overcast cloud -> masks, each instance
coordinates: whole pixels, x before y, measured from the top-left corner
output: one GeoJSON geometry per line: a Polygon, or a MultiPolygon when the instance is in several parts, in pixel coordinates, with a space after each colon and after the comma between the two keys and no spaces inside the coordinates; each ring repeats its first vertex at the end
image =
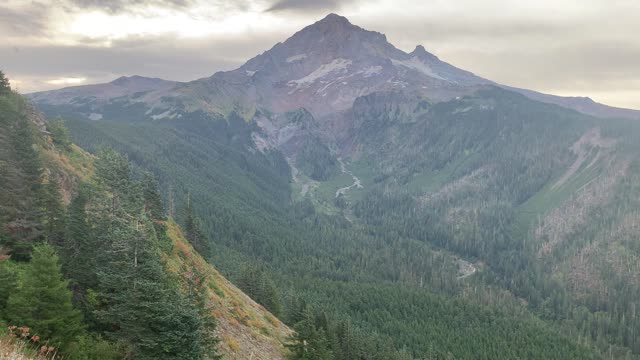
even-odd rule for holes
{"type": "Polygon", "coordinates": [[[614,106],[640,108],[640,1],[630,0],[541,0],[536,2],[513,0],[367,0],[234,0],[4,0],[0,6],[0,67],[20,91],[27,92],[56,88],[69,84],[105,82],[120,76],[134,74],[183,81],[209,76],[217,71],[232,69],[290,36],[296,31],[332,12],[347,16],[351,22],[367,29],[385,33],[389,41],[403,50],[410,51],[419,43],[445,61],[500,83],[562,95],[588,96],[614,106]]]}

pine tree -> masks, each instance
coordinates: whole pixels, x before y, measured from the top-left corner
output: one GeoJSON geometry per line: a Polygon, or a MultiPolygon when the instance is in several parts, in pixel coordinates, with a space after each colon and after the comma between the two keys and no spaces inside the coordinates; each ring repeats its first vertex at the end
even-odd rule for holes
{"type": "Polygon", "coordinates": [[[10,85],[9,80],[1,70],[0,73],[0,96],[3,96],[8,94],[11,93],[11,89],[10,85]]]}
{"type": "Polygon", "coordinates": [[[137,359],[171,359],[184,358],[197,359],[202,357],[204,351],[200,339],[201,322],[197,313],[170,284],[159,260],[159,254],[153,238],[153,226],[140,217],[130,223],[123,219],[116,219],[112,225],[112,235],[111,244],[105,253],[105,261],[101,265],[98,275],[100,284],[99,291],[103,304],[98,316],[114,330],[110,335],[116,339],[123,340],[133,347],[133,356],[137,359]]]}
{"type": "Polygon", "coordinates": [[[45,235],[49,243],[61,248],[64,239],[65,223],[65,210],[62,201],[62,197],[59,184],[53,177],[50,177],[48,183],[45,184],[43,192],[45,196],[44,200],[45,212],[45,235]]]}
{"type": "Polygon", "coordinates": [[[64,348],[71,344],[82,331],[81,317],[80,312],[73,308],[71,300],[73,296],[68,288],[68,283],[63,279],[58,258],[53,248],[47,244],[42,244],[34,247],[31,261],[19,275],[18,285],[14,293],[10,295],[7,305],[7,318],[13,324],[30,327],[31,333],[48,340],[50,344],[64,348]]]}
{"type": "Polygon", "coordinates": [[[72,142],[69,133],[69,131],[66,127],[62,118],[57,118],[48,122],[47,127],[51,135],[54,144],[58,146],[62,149],[67,151],[71,149],[72,142]]]}
{"type": "Polygon", "coordinates": [[[188,289],[187,294],[187,299],[195,308],[199,313],[202,324],[200,334],[200,340],[207,358],[211,360],[221,359],[223,357],[217,353],[217,346],[220,340],[215,333],[217,325],[217,321],[211,312],[214,306],[209,298],[207,284],[203,281],[203,275],[197,267],[192,267],[190,272],[191,276],[186,277],[188,289]]]}
{"type": "Polygon", "coordinates": [[[190,194],[187,199],[187,202],[185,210],[185,226],[186,238],[196,250],[201,255],[205,258],[209,257],[210,248],[209,239],[203,232],[200,227],[199,220],[195,215],[192,206],[190,194]]]}
{"type": "Polygon", "coordinates": [[[328,360],[334,358],[329,347],[329,343],[325,329],[317,327],[311,309],[307,308],[305,312],[303,320],[294,325],[295,332],[290,338],[290,343],[286,345],[291,351],[290,359],[321,360],[328,360]]]}
{"type": "Polygon", "coordinates": [[[123,155],[112,149],[104,149],[98,154],[98,158],[95,163],[95,176],[97,184],[104,190],[110,192],[112,196],[109,207],[111,208],[109,212],[114,213],[118,207],[122,207],[124,211],[138,214],[142,208],[141,193],[138,185],[133,182],[131,176],[131,165],[128,159],[123,155]]]}
{"type": "Polygon", "coordinates": [[[66,223],[64,249],[64,270],[68,277],[72,279],[74,287],[79,290],[95,289],[97,285],[96,268],[96,259],[98,247],[98,243],[87,219],[86,208],[89,197],[89,192],[88,188],[83,186],[78,193],[72,200],[68,208],[68,213],[66,223]]]}
{"type": "Polygon", "coordinates": [[[237,281],[236,280],[236,285],[255,301],[262,305],[273,314],[277,316],[281,313],[281,303],[279,293],[275,284],[263,267],[252,265],[247,265],[242,269],[237,281]]]}
{"type": "MultiPolygon", "coordinates": [[[[5,311],[9,297],[9,296],[15,292],[16,285],[16,272],[10,261],[8,256],[0,255],[0,314],[3,315],[5,311]]],[[[3,316],[0,316],[0,320],[3,317],[3,316]]]]}
{"type": "Polygon", "coordinates": [[[144,204],[144,208],[150,218],[155,221],[165,220],[166,218],[158,183],[155,177],[149,172],[144,172],[142,181],[144,204]]]}
{"type": "Polygon", "coordinates": [[[7,223],[9,239],[9,246],[12,250],[12,259],[20,261],[24,261],[29,259],[32,246],[37,242],[43,240],[45,234],[44,227],[43,209],[42,164],[38,154],[34,147],[35,142],[32,128],[27,119],[23,116],[16,121],[12,136],[14,158],[18,160],[15,168],[19,173],[20,183],[14,183],[12,191],[18,199],[16,213],[7,223]]]}

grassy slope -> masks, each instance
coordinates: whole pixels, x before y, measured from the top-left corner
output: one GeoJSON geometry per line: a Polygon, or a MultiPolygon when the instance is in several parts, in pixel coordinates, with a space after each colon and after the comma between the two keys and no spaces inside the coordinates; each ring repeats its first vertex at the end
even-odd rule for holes
{"type": "Polygon", "coordinates": [[[206,262],[191,246],[185,239],[179,226],[172,221],[168,221],[166,225],[174,247],[170,252],[163,254],[166,262],[166,267],[169,272],[177,275],[184,286],[193,274],[201,274],[201,281],[204,281],[208,289],[208,299],[218,322],[218,334],[221,340],[218,350],[229,359],[283,359],[285,352],[283,344],[292,331],[263,307],[255,302],[222,276],[214,267],[206,262]]]}

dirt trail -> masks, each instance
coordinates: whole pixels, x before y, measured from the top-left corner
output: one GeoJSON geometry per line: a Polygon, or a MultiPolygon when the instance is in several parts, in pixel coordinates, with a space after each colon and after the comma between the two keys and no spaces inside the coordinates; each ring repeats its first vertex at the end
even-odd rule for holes
{"type": "Polygon", "coordinates": [[[360,179],[354,175],[351,171],[347,170],[345,165],[341,158],[337,158],[337,160],[340,164],[341,169],[342,173],[344,173],[350,175],[353,179],[354,183],[352,185],[338,189],[336,192],[335,196],[336,198],[342,195],[346,194],[346,192],[355,187],[356,188],[363,188],[363,186],[360,179]]]}

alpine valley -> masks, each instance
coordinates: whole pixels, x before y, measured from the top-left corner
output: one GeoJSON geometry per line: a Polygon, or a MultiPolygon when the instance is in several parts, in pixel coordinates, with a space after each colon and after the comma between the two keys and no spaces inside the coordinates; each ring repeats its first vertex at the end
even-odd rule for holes
{"type": "MultiPolygon", "coordinates": [[[[585,98],[560,97],[502,85],[449,65],[419,45],[410,54],[396,48],[380,33],[363,29],[332,13],[235,69],[185,83],[136,76],[119,78],[111,82],[29,94],[27,98],[49,119],[63,118],[73,141],[65,154],[99,175],[102,163],[119,163],[117,152],[127,155],[135,174],[147,169],[157,180],[165,214],[151,219],[160,239],[165,232],[173,245],[158,248],[168,273],[190,266],[207,273],[221,351],[229,358],[360,359],[640,359],[640,229],[640,111],[610,107],[585,98]],[[185,229],[185,238],[173,218],[185,229]]],[[[83,179],[93,172],[77,170],[63,160],[58,167],[66,200],[76,199],[83,179]]],[[[117,177],[94,181],[109,185],[87,212],[119,197],[117,177]]],[[[36,128],[55,136],[50,124],[60,131],[61,121],[38,122],[36,128]]]]}

